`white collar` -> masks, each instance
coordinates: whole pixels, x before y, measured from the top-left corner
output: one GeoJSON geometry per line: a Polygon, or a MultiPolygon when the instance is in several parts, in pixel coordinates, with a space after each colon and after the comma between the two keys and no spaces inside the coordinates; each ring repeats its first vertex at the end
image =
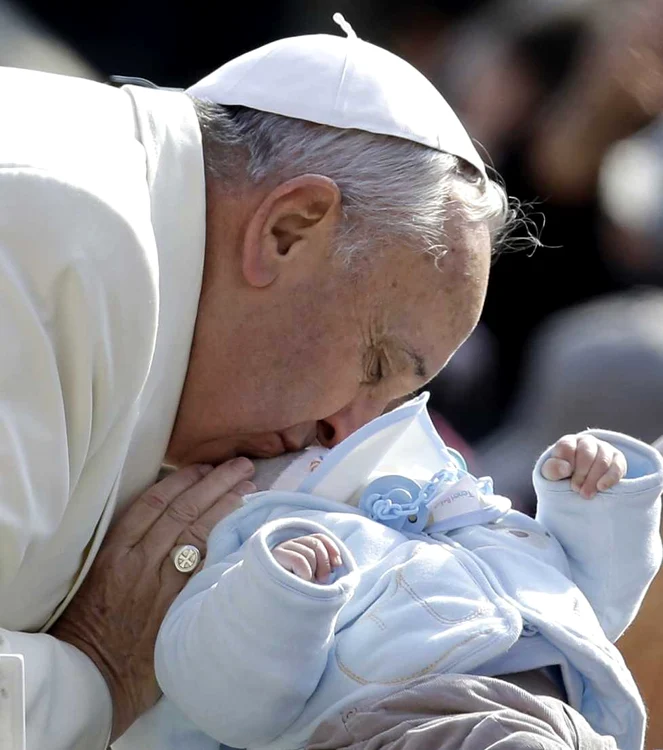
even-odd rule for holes
{"type": "Polygon", "coordinates": [[[138,420],[123,470],[118,500],[120,505],[129,501],[155,481],[170,438],[186,374],[198,307],[204,262],[206,201],[204,168],[200,129],[193,105],[185,94],[125,85],[122,90],[131,98],[135,112],[138,139],[146,151],[146,178],[150,195],[150,206],[159,273],[159,313],[154,356],[140,400],[138,420]]]}

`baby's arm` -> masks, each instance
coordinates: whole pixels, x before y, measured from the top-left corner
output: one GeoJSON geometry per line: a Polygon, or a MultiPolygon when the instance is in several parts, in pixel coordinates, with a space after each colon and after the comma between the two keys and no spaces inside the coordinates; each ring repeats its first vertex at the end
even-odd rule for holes
{"type": "Polygon", "coordinates": [[[660,495],[663,484],[663,464],[657,451],[637,440],[618,433],[593,431],[563,438],[540,458],[534,471],[534,482],[538,498],[537,520],[559,540],[567,555],[573,578],[592,605],[608,637],[615,641],[634,618],[649,585],[661,563],[660,514],[660,495]]]}
{"type": "Polygon", "coordinates": [[[625,455],[610,443],[591,434],[577,434],[563,436],[551,448],[541,466],[541,474],[546,480],[557,481],[569,479],[571,483],[571,489],[587,500],[592,499],[599,492],[606,491],[620,482],[627,472],[627,465],[625,455]]]}
{"type": "Polygon", "coordinates": [[[238,748],[265,744],[284,732],[300,714],[324,672],[338,614],[351,595],[354,585],[354,563],[348,549],[323,527],[309,521],[294,518],[271,522],[260,528],[241,549],[227,560],[208,567],[195,576],[171,608],[160,630],[155,653],[157,679],[164,693],[201,729],[218,741],[238,748]],[[332,583],[321,585],[304,580],[287,571],[274,557],[272,551],[287,539],[322,533],[332,539],[342,554],[344,568],[332,583]]]}

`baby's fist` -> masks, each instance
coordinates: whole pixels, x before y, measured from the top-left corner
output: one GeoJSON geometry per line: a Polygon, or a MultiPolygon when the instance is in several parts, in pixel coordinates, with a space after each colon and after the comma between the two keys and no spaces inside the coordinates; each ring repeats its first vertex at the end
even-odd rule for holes
{"type": "Polygon", "coordinates": [[[585,433],[577,435],[567,435],[558,440],[551,452],[551,457],[544,462],[541,471],[544,478],[554,481],[571,478],[571,488],[587,499],[592,498],[597,492],[606,490],[618,483],[625,475],[627,466],[624,454],[608,443],[585,433]]]}
{"type": "Polygon", "coordinates": [[[319,583],[326,583],[333,569],[342,565],[342,557],[337,545],[325,534],[313,534],[289,540],[278,545],[272,550],[272,555],[281,566],[298,577],[306,581],[315,581],[319,583]]]}

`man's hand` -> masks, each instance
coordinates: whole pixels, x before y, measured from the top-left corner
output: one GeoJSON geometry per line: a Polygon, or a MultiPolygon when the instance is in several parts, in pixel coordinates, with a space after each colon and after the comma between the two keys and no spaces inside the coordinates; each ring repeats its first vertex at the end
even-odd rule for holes
{"type": "Polygon", "coordinates": [[[624,477],[627,467],[625,456],[610,444],[587,434],[563,436],[553,447],[551,457],[544,462],[541,471],[544,478],[554,481],[571,478],[571,487],[585,499],[590,499],[599,491],[604,491],[615,485],[624,477]]]}
{"type": "Polygon", "coordinates": [[[342,565],[342,557],[337,545],[330,538],[323,534],[315,534],[296,538],[279,544],[272,550],[272,554],[276,560],[282,567],[305,581],[315,581],[319,583],[326,583],[332,570],[342,565]]]}
{"type": "Polygon", "coordinates": [[[157,633],[167,610],[190,577],[177,571],[170,557],[173,548],[182,544],[194,544],[205,554],[207,536],[217,523],[241,505],[241,496],[256,490],[249,480],[253,473],[253,464],[240,457],[219,466],[193,465],[175,472],[151,488],[132,504],[110,530],[82,586],[50,632],[53,636],[74,646],[87,655],[98,668],[107,682],[113,703],[112,741],[120,736],[136,719],[156,702],[160,695],[154,672],[154,651],[157,633]]]}

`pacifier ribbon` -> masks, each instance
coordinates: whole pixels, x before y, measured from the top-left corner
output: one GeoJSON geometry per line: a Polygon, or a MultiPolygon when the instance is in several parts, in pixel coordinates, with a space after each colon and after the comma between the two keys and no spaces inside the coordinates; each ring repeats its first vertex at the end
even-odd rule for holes
{"type": "Polygon", "coordinates": [[[359,508],[369,517],[389,527],[403,532],[420,533],[446,532],[469,525],[487,523],[497,519],[511,508],[510,500],[494,494],[491,477],[476,478],[468,472],[464,460],[458,454],[452,455],[450,450],[450,462],[445,468],[437,472],[423,487],[415,481],[401,475],[386,475],[373,480],[364,491],[359,502],[359,508]]]}

